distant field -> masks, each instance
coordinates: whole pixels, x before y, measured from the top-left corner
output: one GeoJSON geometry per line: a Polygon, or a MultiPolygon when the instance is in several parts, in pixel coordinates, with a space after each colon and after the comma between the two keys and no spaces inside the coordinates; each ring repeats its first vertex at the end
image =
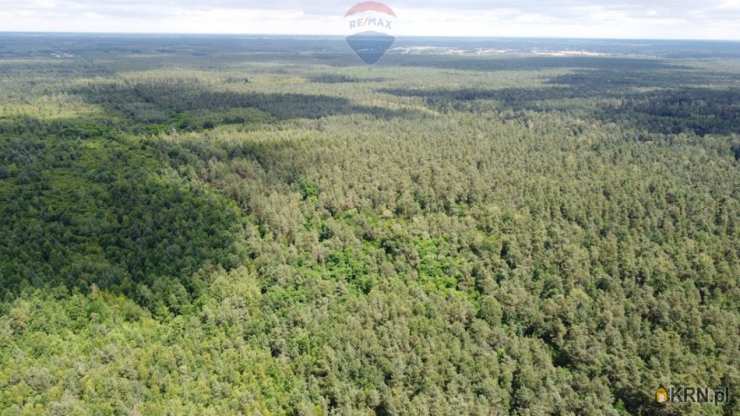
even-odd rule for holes
{"type": "Polygon", "coordinates": [[[718,42],[402,38],[378,66],[362,66],[340,38],[0,34],[0,415],[566,415],[738,415],[740,337],[740,43],[718,42]],[[727,387],[733,400],[719,404],[656,404],[653,393],[660,385],[727,387]]]}

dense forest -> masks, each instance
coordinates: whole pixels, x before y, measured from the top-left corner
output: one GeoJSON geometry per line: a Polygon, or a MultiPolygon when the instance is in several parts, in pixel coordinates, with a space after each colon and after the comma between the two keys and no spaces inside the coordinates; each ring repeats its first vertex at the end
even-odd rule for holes
{"type": "Polygon", "coordinates": [[[364,67],[353,56],[324,47],[319,40],[168,39],[84,38],[24,39],[0,48],[0,415],[611,415],[735,415],[740,413],[740,65],[737,56],[691,57],[677,44],[667,49],[678,56],[549,57],[521,55],[486,57],[390,54],[380,66],[364,67]],[[653,392],[667,385],[728,387],[731,400],[721,404],[657,404],[653,392]]]}

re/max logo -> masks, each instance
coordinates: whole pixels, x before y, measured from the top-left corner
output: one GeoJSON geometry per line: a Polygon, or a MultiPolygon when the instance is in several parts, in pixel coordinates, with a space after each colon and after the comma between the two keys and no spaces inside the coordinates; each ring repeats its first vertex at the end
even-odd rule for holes
{"type": "Polygon", "coordinates": [[[392,22],[386,19],[373,17],[365,17],[357,19],[351,20],[349,23],[351,29],[363,27],[381,27],[389,30],[393,29],[391,28],[392,22]]]}
{"type": "Polygon", "coordinates": [[[723,387],[715,389],[700,387],[680,387],[672,386],[667,389],[660,387],[656,393],[656,400],[660,403],[688,403],[711,404],[723,404],[729,402],[729,391],[727,387],[723,387]]]}

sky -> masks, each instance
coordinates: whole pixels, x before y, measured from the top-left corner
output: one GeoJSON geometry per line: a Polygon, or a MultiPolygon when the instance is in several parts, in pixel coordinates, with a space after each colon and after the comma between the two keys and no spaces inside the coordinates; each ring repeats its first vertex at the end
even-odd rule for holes
{"type": "MultiPolygon", "coordinates": [[[[572,38],[682,39],[707,39],[740,40],[740,0],[551,0],[547,1],[517,0],[389,0],[384,2],[394,9],[398,17],[394,25],[395,34],[403,36],[565,37],[572,38]]],[[[356,1],[258,0],[0,0],[0,32],[73,32],[281,34],[343,35],[347,28],[343,15],[356,1]]]]}

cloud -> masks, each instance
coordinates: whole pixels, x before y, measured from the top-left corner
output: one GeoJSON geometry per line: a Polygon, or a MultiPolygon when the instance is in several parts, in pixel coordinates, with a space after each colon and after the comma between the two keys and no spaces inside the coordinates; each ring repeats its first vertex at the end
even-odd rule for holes
{"type": "MultiPolygon", "coordinates": [[[[478,36],[522,36],[731,39],[740,40],[740,0],[653,0],[649,2],[642,0],[555,0],[545,1],[523,0],[460,0],[392,0],[386,2],[399,13],[398,31],[403,35],[478,36]]],[[[326,34],[342,34],[344,30],[342,15],[352,5],[352,1],[336,1],[279,0],[271,2],[252,0],[169,0],[155,1],[133,0],[0,0],[0,31],[142,32],[326,34]]]]}

